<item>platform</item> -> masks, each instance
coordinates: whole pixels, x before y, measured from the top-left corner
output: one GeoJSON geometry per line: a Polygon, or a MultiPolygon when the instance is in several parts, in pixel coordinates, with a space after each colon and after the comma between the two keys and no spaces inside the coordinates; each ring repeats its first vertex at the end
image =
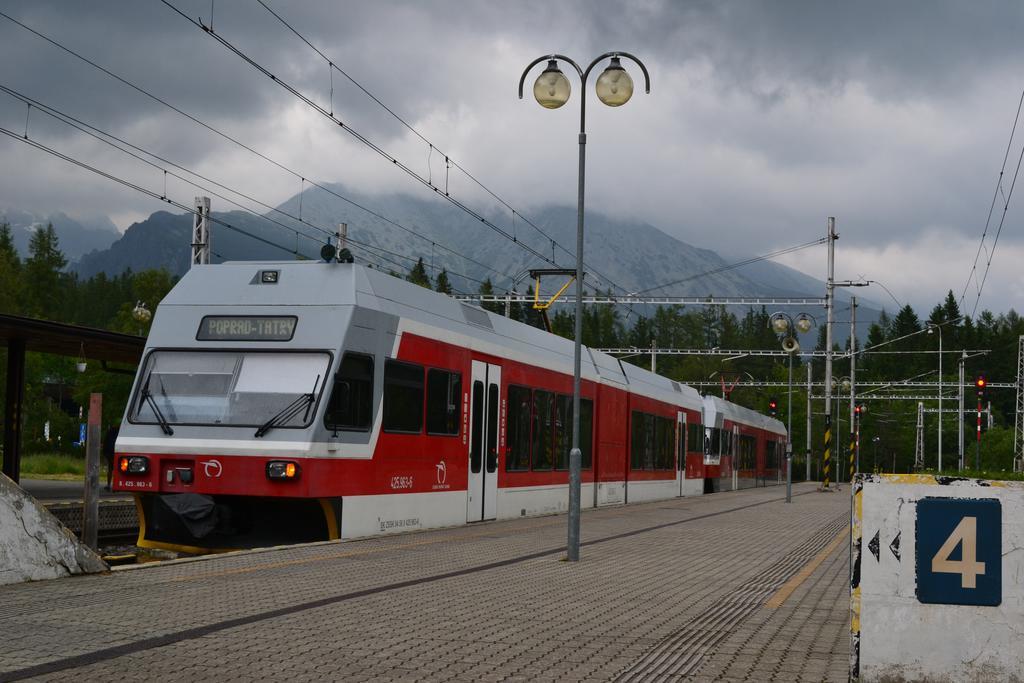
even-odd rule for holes
{"type": "Polygon", "coordinates": [[[848,556],[849,492],[818,494],[812,484],[800,484],[788,506],[781,486],[583,512],[581,563],[564,563],[565,516],[532,518],[366,540],[243,553],[0,588],[0,680],[313,680],[788,680],[846,680],[848,661],[848,556]]]}

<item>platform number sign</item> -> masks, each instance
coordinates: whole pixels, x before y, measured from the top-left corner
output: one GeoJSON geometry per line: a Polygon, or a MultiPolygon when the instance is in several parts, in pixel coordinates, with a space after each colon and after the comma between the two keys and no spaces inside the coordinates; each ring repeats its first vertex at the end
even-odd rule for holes
{"type": "Polygon", "coordinates": [[[1002,582],[1001,569],[1001,501],[993,499],[928,498],[920,499],[917,504],[916,547],[917,598],[921,603],[995,606],[1001,603],[1002,582]]]}

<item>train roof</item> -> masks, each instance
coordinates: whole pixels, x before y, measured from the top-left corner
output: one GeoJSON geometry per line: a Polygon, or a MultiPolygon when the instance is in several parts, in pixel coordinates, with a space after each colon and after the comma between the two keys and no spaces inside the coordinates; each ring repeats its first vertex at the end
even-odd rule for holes
{"type": "MultiPolygon", "coordinates": [[[[356,264],[326,263],[313,261],[261,262],[244,261],[191,267],[161,303],[159,307],[208,306],[212,308],[265,306],[316,307],[356,306],[398,316],[401,331],[434,336],[434,330],[445,330],[445,339],[480,352],[529,363],[571,374],[574,352],[573,341],[484,310],[371,268],[356,264]],[[263,284],[263,272],[276,272],[274,285],[263,284]]],[[[591,349],[583,347],[581,375],[584,379],[616,386],[695,410],[702,410],[701,396],[695,389],[591,349]]]]}
{"type": "Polygon", "coordinates": [[[722,427],[721,420],[726,419],[781,435],[786,435],[786,427],[781,421],[753,410],[725,400],[717,396],[707,395],[703,397],[705,420],[709,426],[722,427]]]}

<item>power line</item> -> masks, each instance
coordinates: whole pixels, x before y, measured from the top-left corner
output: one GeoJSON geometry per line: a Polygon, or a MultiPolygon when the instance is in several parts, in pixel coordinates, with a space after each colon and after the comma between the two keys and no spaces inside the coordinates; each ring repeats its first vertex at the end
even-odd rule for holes
{"type": "Polygon", "coordinates": [[[544,254],[524,243],[515,241],[512,235],[457,199],[445,193],[407,165],[339,119],[332,113],[281,78],[277,76],[203,23],[193,19],[167,0],[160,1],[190,23],[203,31],[256,70],[316,111],[332,121],[356,139],[414,179],[435,192],[498,234],[515,243],[541,260],[557,266],[558,264],[544,254]]]}
{"type": "MultiPolygon", "coordinates": [[[[332,121],[354,138],[415,180],[499,235],[513,243],[540,260],[558,267],[556,260],[522,241],[465,203],[433,183],[431,178],[425,177],[340,119],[331,111],[314,101],[295,87],[272,72],[222,36],[203,23],[190,17],[168,0],[160,0],[169,8],[194,26],[213,38],[225,48],[318,113],[332,121]]],[[[610,284],[618,289],[626,290],[606,277],[602,276],[610,284]]],[[[559,246],[555,240],[548,238],[553,246],[559,246]]],[[[600,275],[595,269],[591,268],[591,272],[600,275]]]]}
{"type": "Polygon", "coordinates": [[[815,240],[762,255],[753,257],[681,279],[634,292],[633,294],[642,294],[680,284],[689,281],[739,268],[757,262],[826,243],[827,238],[820,238],[815,240]]]}
{"type": "MultiPolygon", "coordinates": [[[[997,199],[1002,190],[1002,182],[1013,141],[1024,101],[1024,90],[1023,90],[1020,98],[1001,167],[997,180],[990,207],[977,252],[971,270],[965,283],[963,292],[960,298],[960,305],[963,306],[968,288],[973,278],[977,284],[977,269],[979,258],[984,247],[997,199]]],[[[1021,160],[1024,156],[1024,146],[1022,146],[1021,155],[1018,161],[1009,195],[1004,194],[1005,203],[991,251],[988,252],[988,257],[983,278],[977,286],[977,294],[972,313],[973,318],[977,310],[984,285],[1008,208],[1009,203],[1021,164],[1021,160]]]]}
{"type": "Polygon", "coordinates": [[[478,261],[444,245],[435,242],[415,231],[315,181],[310,180],[302,174],[189,113],[66,46],[1,11],[0,16],[8,20],[41,39],[117,81],[246,151],[310,185],[319,189],[419,239],[427,242],[451,254],[504,277],[511,278],[508,274],[478,261]]]}
{"type": "MultiPolygon", "coordinates": [[[[71,164],[105,178],[123,186],[160,201],[193,215],[198,215],[194,208],[165,196],[160,195],[137,184],[67,155],[30,138],[0,126],[0,134],[4,135],[71,164]]],[[[301,259],[311,260],[311,257],[301,252],[297,247],[293,249],[262,237],[255,235],[224,220],[211,215],[206,215],[208,220],[247,237],[294,255],[301,259]]],[[[402,267],[399,263],[374,253],[377,258],[402,267]]],[[[225,258],[218,252],[213,252],[219,258],[225,258]]],[[[311,239],[311,237],[302,233],[295,233],[311,239]]]]}
{"type": "MultiPolygon", "coordinates": [[[[316,241],[313,237],[266,215],[259,214],[228,197],[165,168],[131,151],[133,150],[151,157],[245,199],[321,232],[328,236],[335,236],[333,232],[287,212],[273,207],[251,196],[218,182],[89,124],[41,102],[0,84],[0,91],[38,109],[43,113],[153,168],[190,185],[195,188],[219,198],[258,218],[295,234],[296,239],[300,236],[316,241]],[[131,149],[125,149],[118,145],[123,145],[131,149]]],[[[416,262],[417,257],[395,252],[349,237],[346,241],[365,249],[371,249],[416,262]]],[[[482,284],[482,281],[456,271],[447,271],[466,280],[482,284]]]]}
{"type": "MultiPolygon", "coordinates": [[[[182,210],[194,215],[198,215],[194,208],[158,194],[148,189],[69,156],[43,144],[0,126],[0,133],[88,171],[182,210]]],[[[253,234],[221,219],[208,215],[208,220],[229,229],[271,246],[292,254],[301,258],[310,258],[296,249],[292,249],[253,234]]]]}
{"type": "MultiPolygon", "coordinates": [[[[262,7],[327,63],[330,72],[337,71],[362,92],[428,146],[431,152],[436,151],[445,158],[446,170],[449,164],[460,171],[476,185],[511,212],[514,226],[516,216],[535,230],[553,245],[560,249],[570,257],[575,257],[575,253],[559,243],[531,220],[516,209],[446,153],[368,89],[344,70],[333,60],[263,0],[257,0],[262,7]]],[[[609,278],[586,263],[586,268],[612,286],[624,292],[628,291],[609,278]]],[[[331,108],[329,114],[333,119],[333,76],[332,79],[331,108]]],[[[226,45],[226,41],[219,41],[234,52],[233,46],[226,45]]],[[[212,23],[207,32],[214,34],[212,23]]],[[[513,232],[512,241],[519,242],[513,232]]],[[[446,181],[445,197],[449,195],[446,181]]],[[[201,22],[191,22],[201,26],[201,22]]],[[[434,186],[429,181],[427,185],[434,186]]]]}

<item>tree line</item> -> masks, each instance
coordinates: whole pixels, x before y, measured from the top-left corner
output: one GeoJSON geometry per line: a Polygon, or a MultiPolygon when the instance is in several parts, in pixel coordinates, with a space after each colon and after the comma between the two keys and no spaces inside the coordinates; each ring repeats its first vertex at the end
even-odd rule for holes
{"type": "MultiPolygon", "coordinates": [[[[1016,379],[1018,338],[1024,334],[1024,320],[1013,310],[997,315],[985,310],[975,318],[963,315],[951,290],[922,320],[909,304],[861,327],[856,373],[857,381],[938,380],[938,354],[914,352],[938,350],[940,327],[944,352],[942,377],[947,386],[944,410],[955,409],[959,351],[990,350],[965,360],[965,376],[969,385],[979,373],[994,381],[1012,382],[1016,379]]],[[[25,259],[16,252],[8,225],[0,225],[0,311],[140,335],[148,334],[149,322],[138,323],[130,313],[138,301],[153,311],[177,280],[167,270],[127,271],[113,278],[101,273],[83,280],[70,270],[52,226],[40,227],[33,233],[25,259]]],[[[637,347],[638,354],[623,360],[645,368],[651,367],[649,348],[779,350],[780,340],[770,327],[771,310],[751,308],[738,314],[722,306],[635,306],[587,305],[582,312],[583,344],[597,348],[637,347]]],[[[120,415],[127,400],[132,377],[105,371],[92,362],[82,375],[75,370],[76,359],[30,353],[27,362],[25,445],[29,451],[67,449],[77,437],[80,420],[75,407],[87,404],[88,392],[103,391],[107,415],[120,415]],[[50,422],[50,442],[44,440],[44,423],[50,422]]],[[[772,398],[778,402],[780,419],[787,421],[787,390],[751,387],[750,380],[787,381],[787,358],[662,355],[657,360],[657,373],[678,381],[713,383],[701,391],[719,394],[731,389],[730,400],[765,413],[772,398]]],[[[912,467],[918,402],[910,400],[862,400],[868,409],[861,421],[861,469],[879,466],[907,472],[912,467]]],[[[989,390],[994,426],[983,434],[981,457],[983,467],[1009,470],[1012,460],[1015,391],[989,390]]],[[[806,443],[806,360],[793,357],[792,433],[798,472],[806,443]]],[[[407,273],[390,273],[431,290],[452,294],[448,273],[442,269],[432,278],[421,257],[407,273]]],[[[545,328],[544,316],[528,304],[483,303],[483,308],[539,328],[545,328]]],[[[834,455],[844,468],[849,428],[848,396],[840,390],[841,402],[836,414],[834,455]]],[[[574,309],[557,304],[548,312],[552,332],[571,339],[574,333],[574,309]]],[[[943,414],[943,444],[946,464],[955,462],[958,420],[955,413],[943,414]]],[[[812,459],[817,465],[822,451],[823,401],[815,399],[812,406],[812,459]]],[[[937,448],[937,415],[926,414],[926,465],[934,467],[937,448]]],[[[825,347],[824,318],[819,315],[817,330],[800,343],[822,351],[825,347]]],[[[966,429],[969,464],[973,464],[974,414],[961,416],[966,429]]],[[[849,309],[837,309],[836,335],[845,338],[848,327],[849,309]]],[[[835,377],[850,376],[850,359],[839,357],[834,364],[835,377]]],[[[871,392],[879,394],[933,394],[934,390],[900,390],[898,386],[871,392]]],[[[812,360],[812,377],[819,382],[824,375],[823,359],[812,360]]],[[[496,293],[489,278],[478,287],[479,294],[496,293]]],[[[967,390],[966,406],[975,407],[974,391],[967,390]]],[[[834,352],[846,351],[836,343],[834,352]]],[[[938,407],[932,400],[925,407],[938,407]]]]}

